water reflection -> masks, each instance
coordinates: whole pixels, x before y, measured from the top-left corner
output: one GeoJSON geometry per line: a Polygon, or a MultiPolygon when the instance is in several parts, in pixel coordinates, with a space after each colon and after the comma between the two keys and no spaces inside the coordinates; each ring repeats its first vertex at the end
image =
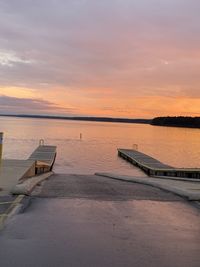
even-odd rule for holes
{"type": "Polygon", "coordinates": [[[200,130],[195,129],[160,127],[138,124],[105,123],[101,122],[84,122],[59,120],[37,119],[13,118],[0,117],[0,131],[5,132],[4,151],[4,158],[26,158],[38,144],[40,138],[44,139],[47,144],[53,144],[58,146],[58,154],[55,169],[57,172],[78,173],[93,173],[97,171],[106,171],[131,175],[143,176],[143,173],[128,163],[117,157],[117,147],[130,148],[135,144],[138,144],[140,150],[170,165],[181,167],[199,167],[200,145],[200,130]],[[82,135],[82,140],[80,140],[80,132],[82,135]]]}

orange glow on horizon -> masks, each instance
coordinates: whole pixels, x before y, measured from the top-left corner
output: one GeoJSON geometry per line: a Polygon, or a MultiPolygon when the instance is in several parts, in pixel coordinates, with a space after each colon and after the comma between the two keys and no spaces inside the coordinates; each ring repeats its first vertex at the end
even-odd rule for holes
{"type": "Polygon", "coordinates": [[[129,96],[123,95],[119,96],[114,94],[112,90],[108,91],[107,89],[95,90],[84,90],[83,94],[78,91],[71,94],[67,91],[65,91],[61,88],[56,90],[57,94],[53,90],[48,92],[48,95],[33,89],[28,91],[24,88],[18,88],[10,87],[8,88],[2,88],[1,91],[2,95],[20,98],[39,99],[44,99],[54,104],[53,108],[49,107],[46,111],[46,113],[55,115],[98,116],[116,117],[139,118],[150,118],[158,116],[200,116],[200,111],[199,98],[194,98],[183,96],[177,96],[173,97],[165,96],[158,96],[154,95],[141,97],[142,96],[129,96]]]}

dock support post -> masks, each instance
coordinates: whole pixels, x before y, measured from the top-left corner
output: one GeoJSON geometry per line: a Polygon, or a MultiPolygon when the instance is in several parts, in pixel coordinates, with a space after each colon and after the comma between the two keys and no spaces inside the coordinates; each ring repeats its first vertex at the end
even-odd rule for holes
{"type": "Polygon", "coordinates": [[[133,150],[134,150],[138,151],[138,144],[133,144],[133,150]]]}

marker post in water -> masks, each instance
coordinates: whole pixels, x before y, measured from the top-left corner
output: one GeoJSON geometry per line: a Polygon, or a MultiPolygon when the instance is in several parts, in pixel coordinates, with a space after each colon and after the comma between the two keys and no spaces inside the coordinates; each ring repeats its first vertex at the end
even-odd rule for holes
{"type": "Polygon", "coordinates": [[[3,132],[0,132],[0,163],[2,159],[3,143],[3,132]]]}

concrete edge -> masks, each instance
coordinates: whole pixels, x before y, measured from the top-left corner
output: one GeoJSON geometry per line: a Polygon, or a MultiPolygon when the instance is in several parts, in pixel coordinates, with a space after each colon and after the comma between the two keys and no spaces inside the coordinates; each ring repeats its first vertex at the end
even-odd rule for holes
{"type": "Polygon", "coordinates": [[[109,173],[95,173],[95,175],[101,176],[117,180],[130,182],[134,183],[138,183],[151,186],[164,190],[171,192],[182,197],[186,198],[191,201],[199,201],[200,199],[200,194],[194,193],[189,192],[185,190],[173,187],[174,186],[164,185],[158,182],[152,181],[151,182],[151,178],[140,178],[127,176],[111,174],[109,173]]]}
{"type": "MultiPolygon", "coordinates": [[[[50,177],[53,173],[54,172],[50,171],[41,175],[35,176],[29,177],[31,176],[22,177],[19,179],[19,183],[13,187],[10,191],[10,193],[17,196],[10,206],[8,208],[3,214],[0,214],[0,231],[4,228],[5,224],[5,222],[16,214],[23,210],[24,208],[23,202],[27,195],[29,196],[30,194],[37,185],[50,177]]],[[[36,164],[35,160],[34,162],[34,166],[36,164]]],[[[30,170],[33,167],[31,166],[30,170]]],[[[1,187],[0,190],[1,192],[1,187]]]]}
{"type": "Polygon", "coordinates": [[[25,181],[15,185],[11,191],[12,194],[17,195],[16,199],[13,202],[8,208],[5,213],[0,215],[0,231],[4,228],[5,224],[5,222],[16,214],[17,214],[23,209],[23,205],[22,203],[25,198],[28,194],[28,197],[35,187],[37,185],[45,180],[50,177],[53,173],[54,172],[50,172],[37,176],[35,176],[31,178],[26,179],[25,181]]]}
{"type": "Polygon", "coordinates": [[[11,189],[10,193],[14,195],[27,195],[29,196],[35,187],[42,182],[50,177],[53,173],[54,172],[48,172],[41,175],[35,176],[27,179],[23,182],[16,185],[11,189]]]}
{"type": "Polygon", "coordinates": [[[200,179],[196,178],[198,179],[188,178],[173,177],[169,176],[160,176],[153,175],[149,176],[149,177],[165,180],[173,180],[178,181],[189,182],[193,182],[200,183],[200,179]]]}
{"type": "Polygon", "coordinates": [[[26,195],[18,195],[11,205],[8,208],[4,214],[0,215],[0,230],[2,230],[5,225],[6,220],[10,219],[12,217],[16,214],[19,213],[19,212],[22,207],[22,202],[25,196],[26,195]]]}

